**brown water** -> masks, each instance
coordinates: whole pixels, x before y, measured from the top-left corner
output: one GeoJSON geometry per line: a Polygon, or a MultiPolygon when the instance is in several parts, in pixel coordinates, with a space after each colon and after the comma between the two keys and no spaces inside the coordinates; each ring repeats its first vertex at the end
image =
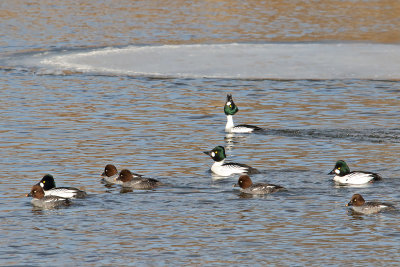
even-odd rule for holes
{"type": "MultiPolygon", "coordinates": [[[[400,82],[390,80],[350,79],[318,80],[299,79],[293,80],[130,77],[125,75],[96,75],[92,73],[74,73],[59,75],[53,70],[46,75],[39,75],[29,66],[11,66],[1,59],[0,84],[1,191],[0,261],[2,265],[234,265],[393,265],[399,265],[399,217],[397,212],[368,216],[354,216],[344,206],[356,192],[371,200],[390,201],[400,209],[399,178],[400,129],[398,125],[400,82]],[[209,171],[212,161],[201,152],[223,144],[230,160],[249,164],[263,171],[252,180],[272,182],[286,187],[288,191],[264,197],[246,198],[231,187],[238,177],[215,180],[209,171]],[[25,195],[46,172],[54,175],[58,186],[75,186],[86,190],[90,196],[65,209],[34,211],[25,195]],[[100,175],[106,163],[113,163],[120,169],[125,168],[163,181],[166,185],[156,190],[121,193],[117,186],[109,188],[100,183],[100,175]],[[352,168],[379,172],[384,178],[384,182],[362,187],[335,187],[328,174],[337,159],[345,159],[352,168]],[[268,129],[264,134],[229,136],[223,132],[226,120],[222,110],[227,93],[232,93],[240,111],[234,118],[235,122],[254,124],[268,129]]],[[[118,47],[128,45],[297,42],[357,42],[398,44],[400,40],[399,2],[395,1],[225,1],[221,2],[151,1],[97,1],[77,3],[66,1],[0,1],[0,57],[35,57],[37,52],[91,52],[100,47],[118,47]]]]}

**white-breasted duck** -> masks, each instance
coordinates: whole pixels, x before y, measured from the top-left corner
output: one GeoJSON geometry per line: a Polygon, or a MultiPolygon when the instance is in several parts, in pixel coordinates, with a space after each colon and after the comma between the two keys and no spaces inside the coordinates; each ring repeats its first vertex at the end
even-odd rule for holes
{"type": "Polygon", "coordinates": [[[87,194],[86,193],[86,192],[77,188],[73,187],[56,187],[56,186],[53,175],[47,174],[40,180],[41,181],[37,184],[40,185],[43,189],[46,197],[47,196],[56,196],[64,198],[85,198],[87,194]]]}
{"type": "Polygon", "coordinates": [[[342,160],[338,160],[335,165],[334,169],[330,172],[327,174],[335,174],[334,179],[333,177],[334,182],[335,182],[341,185],[359,185],[373,182],[382,180],[382,178],[379,174],[371,172],[361,171],[350,171],[350,169],[346,163],[346,162],[342,160]]]}
{"type": "Polygon", "coordinates": [[[229,176],[233,174],[255,174],[260,172],[256,169],[252,167],[245,164],[229,162],[225,163],[226,156],[224,147],[220,146],[216,146],[215,148],[210,151],[208,151],[202,152],[209,156],[214,160],[214,164],[211,167],[211,171],[216,174],[220,176],[229,176]]]}
{"type": "Polygon", "coordinates": [[[231,94],[227,94],[227,99],[224,106],[224,113],[226,114],[227,118],[227,122],[225,127],[225,131],[229,133],[251,133],[257,131],[262,131],[263,129],[259,127],[251,125],[243,124],[242,124],[235,126],[233,120],[233,115],[235,115],[239,110],[235,103],[234,102],[231,94]]]}

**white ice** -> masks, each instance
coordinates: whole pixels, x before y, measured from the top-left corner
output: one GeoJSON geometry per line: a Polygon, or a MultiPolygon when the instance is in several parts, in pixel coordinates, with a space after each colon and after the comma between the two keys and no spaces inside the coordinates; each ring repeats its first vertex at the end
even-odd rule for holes
{"type": "Polygon", "coordinates": [[[139,46],[130,46],[123,48],[106,48],[83,51],[75,51],[53,52],[26,58],[24,64],[50,72],[71,71],[97,74],[112,75],[197,78],[201,77],[214,78],[263,79],[365,79],[390,80],[400,80],[400,45],[390,44],[356,43],[267,43],[265,44],[209,44],[187,45],[139,46]]]}

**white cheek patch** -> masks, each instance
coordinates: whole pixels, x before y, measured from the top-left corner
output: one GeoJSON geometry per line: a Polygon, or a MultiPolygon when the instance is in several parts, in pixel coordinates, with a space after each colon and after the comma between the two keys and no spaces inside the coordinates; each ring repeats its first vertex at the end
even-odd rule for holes
{"type": "Polygon", "coordinates": [[[335,170],[334,172],[337,174],[340,174],[340,170],[336,169],[335,170]]]}
{"type": "Polygon", "coordinates": [[[44,185],[41,181],[40,186],[43,187],[44,187],[44,185]]]}
{"type": "Polygon", "coordinates": [[[215,153],[213,152],[211,152],[211,156],[214,157],[215,157],[215,153]]]}
{"type": "Polygon", "coordinates": [[[232,104],[231,103],[230,101],[225,104],[228,105],[228,106],[232,104]]]}

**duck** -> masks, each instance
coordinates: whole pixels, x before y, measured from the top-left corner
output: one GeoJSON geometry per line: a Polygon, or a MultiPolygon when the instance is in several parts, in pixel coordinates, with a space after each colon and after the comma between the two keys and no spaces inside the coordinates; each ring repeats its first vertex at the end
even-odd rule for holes
{"type": "Polygon", "coordinates": [[[378,213],[383,211],[394,210],[395,210],[395,208],[392,204],[380,202],[375,201],[365,202],[364,198],[359,194],[354,194],[351,199],[346,205],[347,206],[351,208],[355,213],[364,214],[373,214],[378,213]]]}
{"type": "Polygon", "coordinates": [[[37,184],[32,187],[32,188],[29,194],[25,195],[28,197],[34,197],[31,201],[32,205],[39,208],[48,209],[57,208],[63,206],[69,206],[71,203],[70,199],[52,195],[49,195],[45,196],[45,192],[41,186],[37,184]]]}
{"type": "Polygon", "coordinates": [[[227,118],[227,122],[225,128],[225,132],[232,133],[251,133],[257,131],[262,131],[263,129],[259,127],[256,126],[243,124],[235,126],[233,120],[233,115],[235,115],[239,110],[237,106],[236,106],[234,102],[231,94],[227,94],[227,99],[224,106],[224,112],[227,118]]]}
{"type": "Polygon", "coordinates": [[[350,169],[347,164],[344,160],[338,160],[335,165],[334,169],[330,172],[327,174],[336,174],[333,179],[335,183],[343,185],[359,185],[369,183],[373,183],[373,182],[382,180],[382,178],[379,174],[371,172],[361,171],[350,171],[350,169]]]}
{"type": "Polygon", "coordinates": [[[102,179],[101,180],[106,183],[110,184],[114,184],[116,183],[116,179],[118,176],[118,171],[114,164],[107,164],[104,169],[103,173],[101,175],[102,179]]]}
{"type": "Polygon", "coordinates": [[[74,187],[56,187],[55,180],[54,182],[54,177],[50,174],[46,174],[37,185],[38,185],[43,188],[46,197],[47,196],[56,196],[64,198],[84,198],[88,195],[87,194],[86,192],[81,190],[74,187]]]}
{"type": "Polygon", "coordinates": [[[204,151],[203,153],[210,156],[214,161],[214,163],[211,167],[211,171],[215,174],[221,176],[229,176],[233,174],[256,174],[260,172],[257,169],[247,165],[246,164],[236,163],[231,162],[225,163],[226,156],[225,152],[225,148],[222,146],[216,146],[215,148],[210,151],[204,151]]]}
{"type": "MultiPolygon", "coordinates": [[[[117,179],[119,176],[118,170],[117,169],[115,165],[111,164],[107,164],[105,167],[104,171],[101,175],[102,177],[102,181],[106,183],[107,184],[117,184],[121,185],[123,183],[121,180],[117,180],[117,179]]],[[[133,177],[136,178],[142,178],[142,175],[136,173],[132,173],[133,177]]]]}
{"type": "Polygon", "coordinates": [[[265,183],[255,183],[254,185],[251,179],[248,175],[241,175],[238,180],[237,184],[234,184],[234,187],[241,187],[240,191],[243,193],[249,194],[258,195],[268,194],[280,191],[285,189],[284,187],[277,185],[265,183]]]}
{"type": "Polygon", "coordinates": [[[155,179],[151,178],[135,177],[131,171],[127,169],[123,169],[119,174],[118,178],[116,180],[120,182],[121,182],[122,187],[134,189],[147,190],[151,190],[163,184],[159,181],[155,179]]]}

